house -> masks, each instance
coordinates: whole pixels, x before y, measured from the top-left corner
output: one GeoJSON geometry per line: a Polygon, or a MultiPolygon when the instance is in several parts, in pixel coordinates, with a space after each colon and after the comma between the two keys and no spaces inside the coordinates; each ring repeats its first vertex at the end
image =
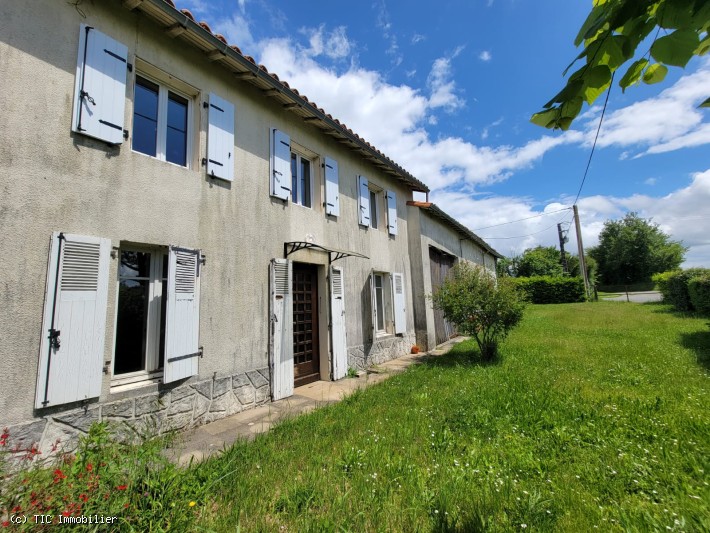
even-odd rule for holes
{"type": "Polygon", "coordinates": [[[408,201],[408,215],[410,250],[412,266],[412,286],[420,289],[414,291],[414,313],[417,344],[424,349],[429,350],[453,337],[456,333],[453,325],[446,321],[441,310],[434,309],[432,302],[428,297],[440,286],[451,267],[459,261],[465,261],[482,266],[495,275],[497,259],[504,257],[473,232],[431,202],[408,201]]]}
{"type": "Polygon", "coordinates": [[[350,368],[361,368],[408,353],[429,316],[414,313],[421,304],[424,236],[412,239],[411,215],[416,213],[414,230],[430,228],[429,216],[409,208],[414,192],[427,193],[427,186],[296,90],[169,0],[113,0],[79,3],[31,0],[0,5],[5,28],[0,36],[0,67],[3,78],[0,156],[0,225],[3,229],[0,356],[4,386],[0,390],[0,424],[10,427],[11,441],[48,453],[55,441],[70,442],[97,420],[116,421],[135,431],[178,429],[206,423],[293,393],[294,387],[316,380],[341,380],[350,368]]]}

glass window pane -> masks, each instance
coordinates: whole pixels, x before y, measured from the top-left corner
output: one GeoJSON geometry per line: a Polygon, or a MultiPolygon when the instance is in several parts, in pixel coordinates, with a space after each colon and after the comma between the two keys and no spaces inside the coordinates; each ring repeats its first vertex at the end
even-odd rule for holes
{"type": "Polygon", "coordinates": [[[180,131],[185,132],[187,131],[187,108],[188,110],[187,100],[172,93],[169,93],[168,104],[168,112],[167,123],[169,128],[173,128],[180,131]]]}
{"type": "MultiPolygon", "coordinates": [[[[162,290],[162,294],[160,312],[159,344],[158,363],[158,368],[161,369],[164,367],[165,351],[165,342],[166,320],[166,310],[168,297],[167,290],[167,279],[163,279],[161,282],[162,290]]],[[[167,264],[167,260],[163,263],[167,264]]]]}
{"type": "Polygon", "coordinates": [[[298,204],[298,173],[297,158],[296,154],[292,153],[291,157],[292,187],[291,192],[293,202],[298,204]]]}
{"type": "Polygon", "coordinates": [[[121,260],[119,268],[119,274],[120,278],[128,278],[143,277],[148,278],[150,275],[150,252],[126,251],[121,251],[121,260]]]}
{"type": "Polygon", "coordinates": [[[116,345],[114,365],[114,375],[143,370],[145,366],[146,332],[147,328],[149,293],[149,282],[145,280],[129,280],[120,280],[119,287],[117,318],[116,345]]]}
{"type": "Polygon", "coordinates": [[[152,120],[136,114],[134,116],[132,138],[132,146],[133,150],[155,157],[157,153],[157,121],[152,120]]]}
{"type": "Polygon", "coordinates": [[[142,78],[137,77],[136,81],[134,101],[134,114],[140,115],[157,122],[158,110],[158,86],[142,78]]]}
{"type": "Polygon", "coordinates": [[[376,303],[377,311],[376,309],[377,321],[377,330],[379,331],[384,330],[384,309],[383,290],[381,286],[376,288],[376,303]]]}
{"type": "Polygon", "coordinates": [[[302,199],[302,205],[307,207],[311,207],[311,188],[310,165],[310,161],[305,159],[301,158],[301,167],[302,199]]]}
{"type": "Polygon", "coordinates": [[[187,162],[186,157],[186,150],[187,136],[185,132],[180,131],[170,128],[167,129],[166,144],[166,160],[179,165],[186,166],[187,162]]]}
{"type": "Polygon", "coordinates": [[[378,217],[377,200],[377,196],[374,191],[370,191],[370,223],[371,227],[377,229],[378,227],[378,217]]]}

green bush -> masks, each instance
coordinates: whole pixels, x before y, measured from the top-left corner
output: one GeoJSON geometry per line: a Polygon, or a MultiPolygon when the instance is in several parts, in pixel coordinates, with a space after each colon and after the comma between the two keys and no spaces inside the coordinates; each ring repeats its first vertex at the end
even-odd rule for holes
{"type": "Polygon", "coordinates": [[[479,266],[461,262],[454,266],[443,283],[432,296],[433,303],[436,308],[443,310],[445,318],[457,326],[458,331],[463,334],[472,336],[477,341],[483,361],[491,361],[496,359],[498,342],[504,338],[513,327],[519,323],[522,318],[525,305],[512,284],[512,278],[501,278],[496,280],[495,276],[479,266]]]}
{"type": "Polygon", "coordinates": [[[586,300],[584,282],[582,278],[572,277],[537,276],[526,278],[515,278],[514,280],[517,287],[520,292],[525,295],[526,299],[535,304],[566,303],[582,302],[586,300]]]}
{"type": "Polygon", "coordinates": [[[710,314],[710,274],[706,274],[690,279],[688,285],[688,289],[691,305],[697,311],[706,314],[710,314]]]}
{"type": "Polygon", "coordinates": [[[665,300],[669,300],[669,281],[671,277],[680,271],[675,270],[654,274],[652,277],[652,281],[654,284],[656,289],[661,292],[662,295],[665,300]]]}
{"type": "Polygon", "coordinates": [[[690,311],[694,310],[689,291],[689,284],[692,279],[710,275],[710,269],[700,268],[693,268],[684,270],[668,272],[661,274],[657,283],[665,301],[674,306],[677,311],[690,311]]]}

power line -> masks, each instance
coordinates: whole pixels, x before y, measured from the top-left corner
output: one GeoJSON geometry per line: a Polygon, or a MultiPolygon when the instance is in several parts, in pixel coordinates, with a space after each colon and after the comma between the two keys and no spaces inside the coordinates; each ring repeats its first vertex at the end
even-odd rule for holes
{"type": "Polygon", "coordinates": [[[572,204],[576,204],[578,200],[585,182],[591,163],[604,117],[613,83],[615,72],[616,71],[612,72],[610,83],[600,118],[598,126],[593,144],[585,171],[577,194],[575,200],[572,204]]]}
{"type": "Polygon", "coordinates": [[[567,207],[565,208],[553,211],[547,212],[542,213],[528,217],[515,220],[494,225],[474,229],[471,231],[478,231],[482,230],[514,223],[518,222],[532,219],[551,214],[557,213],[571,209],[571,207],[567,207]]]}
{"type": "Polygon", "coordinates": [[[536,232],[527,235],[508,237],[482,237],[482,239],[487,240],[501,240],[514,239],[523,238],[539,234],[552,228],[556,226],[558,222],[555,223],[548,227],[536,232]]]}

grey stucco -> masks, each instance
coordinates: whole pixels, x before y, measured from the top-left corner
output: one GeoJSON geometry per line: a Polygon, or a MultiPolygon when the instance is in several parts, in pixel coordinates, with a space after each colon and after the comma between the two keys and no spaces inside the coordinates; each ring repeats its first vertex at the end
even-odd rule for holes
{"type": "MultiPolygon", "coordinates": [[[[410,188],[280,106],[274,105],[264,94],[206,59],[204,54],[181,41],[172,39],[143,15],[125,9],[119,0],[82,3],[80,12],[67,2],[33,0],[0,4],[4,28],[0,35],[0,76],[4,81],[0,99],[0,162],[0,224],[4,248],[0,297],[0,359],[4,380],[0,395],[0,425],[35,428],[30,431],[45,448],[54,436],[85,431],[92,420],[109,419],[131,424],[157,424],[162,430],[203,423],[268,400],[269,261],[284,255],[283,242],[312,240],[324,246],[360,252],[371,259],[347,258],[338,262],[344,269],[348,344],[350,353],[373,342],[368,296],[370,271],[402,272],[409,287],[413,279],[409,256],[407,201],[413,199],[410,188]],[[204,348],[198,375],[172,386],[151,384],[118,393],[111,389],[117,294],[117,260],[111,259],[104,356],[108,371],[102,378],[102,393],[96,400],[37,411],[33,409],[50,236],[55,231],[109,238],[114,249],[129,243],[156,246],[178,245],[200,249],[207,259],[201,278],[200,343],[204,348]],[[80,23],[90,24],[128,46],[130,58],[152,65],[198,90],[192,102],[193,148],[187,169],[132,151],[130,139],[116,148],[70,131],[80,23]],[[339,163],[341,216],[334,218],[323,213],[323,171],[316,173],[316,205],[310,210],[269,197],[269,128],[279,128],[295,142],[318,155],[318,164],[328,155],[339,163]],[[208,177],[200,163],[206,152],[207,115],[201,106],[211,91],[235,104],[235,180],[230,183],[208,177]],[[357,175],[366,175],[373,184],[397,192],[398,236],[358,226],[357,175]]],[[[319,265],[321,348],[321,379],[329,379],[328,308],[325,287],[327,255],[305,250],[289,258],[319,265]]],[[[412,290],[407,290],[407,331],[365,361],[396,357],[410,351],[414,329],[412,290]]],[[[131,130],[134,70],[127,82],[125,125],[131,130]]]]}

